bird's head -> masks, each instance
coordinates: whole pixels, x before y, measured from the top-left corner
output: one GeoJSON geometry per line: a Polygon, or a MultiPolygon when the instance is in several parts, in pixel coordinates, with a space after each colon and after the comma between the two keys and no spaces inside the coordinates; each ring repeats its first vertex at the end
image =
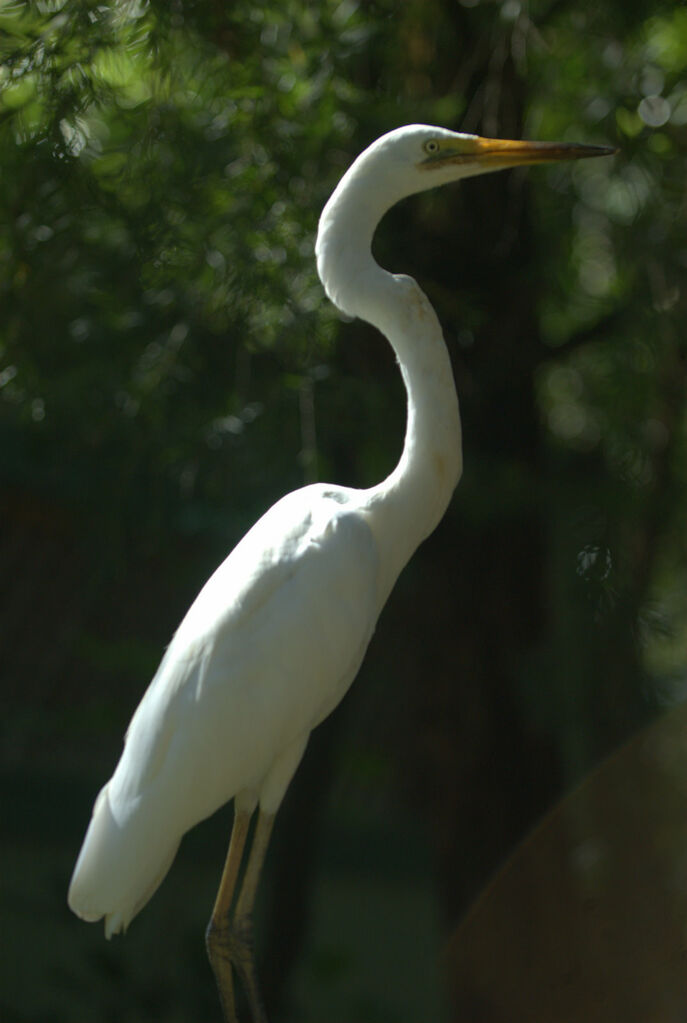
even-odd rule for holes
{"type": "Polygon", "coordinates": [[[494,139],[452,131],[439,127],[424,125],[409,125],[394,130],[381,137],[360,156],[360,170],[386,183],[387,190],[394,195],[394,201],[401,197],[471,176],[522,165],[554,162],[606,155],[614,151],[606,147],[565,142],[544,142],[494,139]]]}
{"type": "Polygon", "coordinates": [[[418,192],[479,174],[521,165],[554,162],[608,154],[614,151],[605,147],[567,143],[516,141],[486,138],[426,125],[407,125],[385,134],[369,146],[350,166],[327,203],[321,215],[316,246],[318,270],[328,295],[339,308],[350,314],[371,318],[365,298],[366,288],[372,279],[370,267],[374,266],[370,250],[374,229],[384,213],[399,200],[418,192]]]}

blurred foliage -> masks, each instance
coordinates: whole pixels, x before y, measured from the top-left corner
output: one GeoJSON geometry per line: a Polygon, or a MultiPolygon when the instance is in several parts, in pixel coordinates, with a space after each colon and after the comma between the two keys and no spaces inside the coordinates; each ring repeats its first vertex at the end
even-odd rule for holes
{"type": "Polygon", "coordinates": [[[570,139],[618,146],[616,158],[501,175],[420,196],[387,216],[374,246],[381,263],[417,276],[437,308],[453,358],[465,422],[465,474],[446,524],[410,565],[387,612],[396,634],[374,641],[375,679],[364,678],[348,774],[384,789],[398,774],[432,820],[447,918],[508,844],[491,833],[496,818],[510,841],[556,792],[657,710],[684,699],[687,628],[685,316],[686,304],[687,13],[675,3],[605,0],[588,9],[562,0],[340,0],[224,3],[219,0],[11,0],[0,5],[0,474],[5,589],[0,630],[11,713],[3,723],[1,755],[5,764],[109,763],[128,715],[165,642],[198,586],[257,515],[285,490],[317,478],[364,486],[385,476],[400,452],[404,400],[392,357],[364,325],[342,322],[323,296],[314,268],[313,243],[320,208],[350,159],[374,137],[402,122],[425,121],[485,134],[570,139]],[[484,835],[466,814],[457,794],[467,789],[483,807],[484,835]],[[519,775],[506,736],[517,733],[532,766],[519,775]],[[498,762],[516,789],[494,809],[498,762]],[[472,843],[461,868],[450,858],[468,833],[472,843]]]}
{"type": "Polygon", "coordinates": [[[337,20],[316,23],[307,10],[272,12],[234,5],[219,47],[202,38],[202,27],[178,13],[137,4],[78,4],[10,5],[4,12],[3,144],[7,152],[3,198],[3,428],[12,435],[2,446],[7,476],[21,484],[50,481],[69,499],[95,503],[115,532],[136,521],[135,535],[157,543],[161,524],[206,522],[213,508],[227,508],[227,493],[251,491],[251,461],[241,457],[244,431],[260,435],[262,457],[252,474],[279,472],[281,431],[261,421],[264,409],[288,408],[280,418],[297,437],[299,395],[326,349],[332,315],[322,305],[312,260],[312,237],[326,188],[314,172],[326,137],[329,146],[347,133],[340,86],[321,46],[337,20]],[[235,48],[254,53],[253,59],[235,60],[235,48]],[[310,129],[315,109],[321,128],[310,129]]]}
{"type": "MultiPolygon", "coordinates": [[[[683,698],[685,678],[685,445],[685,376],[687,348],[683,328],[685,309],[685,200],[687,21],[684,10],[668,4],[645,12],[639,4],[623,13],[611,5],[594,13],[571,10],[541,31],[545,49],[534,50],[530,70],[533,100],[527,116],[533,131],[546,137],[604,137],[619,146],[617,158],[575,167],[572,175],[551,174],[551,190],[537,190],[536,200],[546,232],[572,232],[569,248],[551,250],[548,264],[541,267],[543,287],[539,303],[542,338],[553,350],[540,368],[538,383],[540,406],[552,451],[577,493],[562,485],[556,497],[558,531],[567,565],[553,561],[559,581],[568,580],[557,609],[562,629],[571,629],[570,597],[576,589],[587,605],[586,647],[620,626],[627,631],[613,642],[637,647],[636,682],[648,705],[668,705],[683,698]],[[582,32],[590,45],[576,43],[582,32]]],[[[579,660],[563,677],[569,704],[583,692],[579,660]]],[[[608,666],[608,658],[596,648],[597,661],[608,666]]],[[[587,729],[582,709],[577,732],[587,729]]]]}

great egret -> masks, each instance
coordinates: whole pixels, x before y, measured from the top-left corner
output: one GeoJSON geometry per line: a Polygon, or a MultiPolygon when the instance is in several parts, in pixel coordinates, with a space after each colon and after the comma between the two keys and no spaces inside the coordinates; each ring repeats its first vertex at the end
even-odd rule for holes
{"type": "Polygon", "coordinates": [[[223,876],[206,936],[226,1021],[236,1021],[233,970],[242,979],[255,1023],[266,1023],[254,967],[251,918],[255,892],[275,814],[306,747],[310,732],[338,703],[356,675],[383,606],[402,568],[442,517],[461,473],[460,417],[450,362],[436,315],[414,279],[382,270],[371,255],[372,236],[381,216],[400,199],[435,186],[500,168],[602,155],[611,151],[602,147],[486,139],[430,126],[412,124],[387,133],[362,153],[345,174],[322,212],[316,245],[317,267],[327,295],[341,311],[372,323],[387,337],[396,354],[407,391],[408,411],[404,448],[398,465],[385,481],[365,491],[323,483],[307,486],[283,497],[258,521],[203,587],[178,629],[131,722],[116,771],[98,795],[69,889],[69,907],[86,921],[104,918],[106,937],[124,930],[163,880],[185,831],[233,798],[235,817],[223,876]],[[238,880],[251,818],[257,806],[258,815],[241,885],[238,880]]]}

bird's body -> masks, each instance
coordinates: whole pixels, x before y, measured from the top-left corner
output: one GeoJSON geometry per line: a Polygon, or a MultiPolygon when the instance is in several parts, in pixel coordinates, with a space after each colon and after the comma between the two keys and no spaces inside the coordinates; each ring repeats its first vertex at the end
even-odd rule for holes
{"type": "Polygon", "coordinates": [[[105,917],[108,935],[124,927],[152,893],[168,868],[184,832],[236,795],[248,806],[259,800],[264,809],[275,812],[304,749],[310,731],[334,708],[357,672],[373,630],[378,604],[378,554],[371,530],[356,507],[350,508],[346,491],[316,484],[285,496],[262,517],[206,583],[181,624],[128,729],[124,751],[113,776],[99,796],[69,898],[85,919],[105,917]]]}
{"type": "MultiPolygon", "coordinates": [[[[165,876],[183,833],[235,796],[251,810],[257,801],[265,811],[275,813],[303,753],[310,731],[335,708],[357,674],[381,610],[403,564],[442,514],[458,477],[460,438],[454,392],[448,450],[422,451],[418,490],[404,491],[405,473],[398,472],[382,485],[364,491],[318,483],[286,495],[263,515],[205,584],[179,627],[130,724],[122,756],[114,774],[100,794],[70,889],[70,903],[85,920],[105,917],[107,936],[125,928],[165,876]]],[[[422,440],[410,434],[413,450],[422,440]]]]}
{"type": "Polygon", "coordinates": [[[165,876],[184,832],[234,797],[240,836],[231,847],[208,938],[226,1017],[235,1017],[232,982],[221,979],[224,961],[234,963],[245,981],[254,1018],[264,1020],[250,952],[222,920],[229,914],[250,814],[259,805],[255,865],[250,857],[234,915],[247,922],[272,819],[304,751],[311,730],[335,707],[357,674],[380,613],[401,569],[444,514],[461,472],[461,444],[458,405],[449,358],[435,312],[414,280],[382,270],[371,256],[372,233],[386,210],[403,197],[465,176],[515,164],[597,154],[592,148],[487,140],[417,124],[383,135],[353,163],[322,212],[316,248],[319,275],[331,300],[343,311],[378,326],[395,350],[408,394],[408,418],[403,452],[397,467],[381,484],[365,490],[316,483],[283,497],[257,522],[205,585],[183,620],[131,722],[119,765],[98,797],[70,887],[69,905],[87,921],[104,918],[107,936],[125,928],[165,876]],[[261,832],[262,817],[271,823],[261,832]]]}

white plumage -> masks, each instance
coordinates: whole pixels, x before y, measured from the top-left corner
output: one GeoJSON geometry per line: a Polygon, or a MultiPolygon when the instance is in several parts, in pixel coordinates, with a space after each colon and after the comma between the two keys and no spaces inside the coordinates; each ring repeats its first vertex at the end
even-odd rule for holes
{"type": "Polygon", "coordinates": [[[408,395],[408,417],[403,453],[395,470],[380,484],[364,491],[317,483],[280,499],[255,525],[205,585],[182,622],[128,729],[124,750],[114,774],[98,796],[69,890],[69,906],[86,921],[104,918],[107,936],[125,928],[165,876],[184,832],[234,797],[236,825],[207,940],[227,1020],[235,1019],[231,962],[244,981],[254,1019],[264,1021],[249,938],[252,901],[273,818],[303,753],[310,731],[336,706],[357,673],[380,612],[402,567],[442,517],[461,472],[460,418],[450,363],[436,314],[415,281],[380,268],[371,255],[372,234],[382,216],[397,200],[431,187],[501,167],[604,154],[599,147],[492,140],[414,124],[386,134],[366,150],[347,171],[322,213],[316,247],[318,270],[328,296],[343,311],[371,322],[388,338],[396,353],[408,395]],[[260,815],[236,909],[231,913],[250,814],[258,804],[260,815]]]}
{"type": "Polygon", "coordinates": [[[184,832],[239,793],[247,805],[259,799],[264,810],[275,812],[302,754],[310,731],[334,708],[356,674],[369,641],[377,614],[378,557],[372,533],[362,517],[344,504],[345,492],[315,485],[285,496],[260,519],[204,586],[177,631],[158,670],[130,723],[123,753],[115,773],[99,795],[70,889],[70,906],[88,921],[105,917],[107,936],[125,927],[163,879],[184,832]]]}

